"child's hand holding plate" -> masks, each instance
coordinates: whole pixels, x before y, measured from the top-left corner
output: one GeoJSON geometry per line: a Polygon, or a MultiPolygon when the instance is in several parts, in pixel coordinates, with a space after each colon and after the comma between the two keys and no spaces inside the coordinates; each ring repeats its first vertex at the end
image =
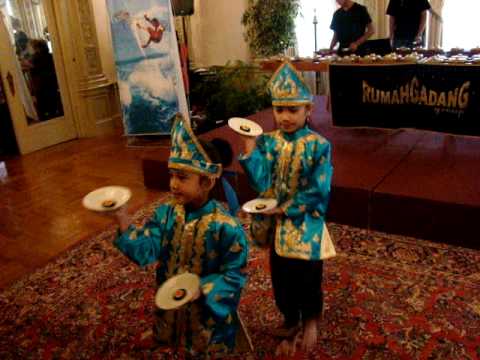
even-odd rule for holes
{"type": "Polygon", "coordinates": [[[242,208],[245,212],[250,213],[269,213],[269,212],[277,207],[278,203],[276,199],[260,198],[259,198],[249,201],[242,206],[242,208]]]}
{"type": "Polygon", "coordinates": [[[195,274],[187,272],[172,277],[163,283],[157,291],[155,298],[155,303],[158,308],[165,310],[170,310],[178,308],[199,297],[200,293],[200,278],[195,274]]]}
{"type": "Polygon", "coordinates": [[[228,122],[229,127],[233,129],[236,132],[244,136],[252,137],[256,137],[262,134],[263,130],[260,125],[253,121],[243,118],[235,117],[229,119],[228,122]]]}
{"type": "Polygon", "coordinates": [[[114,211],[120,208],[127,203],[131,196],[131,192],[128,188],[120,186],[107,186],[95,190],[91,192],[84,197],[82,201],[83,206],[88,209],[93,211],[102,212],[107,212],[114,211]]]}

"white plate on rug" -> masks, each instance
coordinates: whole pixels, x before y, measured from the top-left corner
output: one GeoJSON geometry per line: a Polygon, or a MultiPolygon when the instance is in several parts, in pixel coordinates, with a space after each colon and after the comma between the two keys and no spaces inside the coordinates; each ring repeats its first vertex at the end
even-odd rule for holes
{"type": "Polygon", "coordinates": [[[271,210],[277,207],[278,203],[276,199],[262,198],[258,198],[253,200],[249,201],[242,206],[242,208],[245,212],[250,213],[263,213],[267,211],[271,210]]]}
{"type": "Polygon", "coordinates": [[[242,135],[255,137],[260,135],[263,133],[263,129],[256,122],[243,118],[236,117],[228,119],[228,126],[238,133],[242,135]]]}
{"type": "Polygon", "coordinates": [[[112,211],[116,210],[122,206],[127,203],[131,196],[131,192],[128,188],[120,186],[107,186],[95,190],[91,192],[84,197],[82,201],[83,206],[88,209],[94,211],[103,212],[112,211]]]}
{"type": "Polygon", "coordinates": [[[158,308],[165,310],[171,310],[180,307],[189,302],[200,288],[200,278],[195,274],[187,272],[171,278],[164,282],[157,291],[155,297],[155,303],[158,308]]]}

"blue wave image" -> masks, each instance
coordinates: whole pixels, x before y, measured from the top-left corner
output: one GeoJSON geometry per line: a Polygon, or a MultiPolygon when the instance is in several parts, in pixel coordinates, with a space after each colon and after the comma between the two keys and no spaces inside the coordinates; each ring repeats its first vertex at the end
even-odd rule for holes
{"type": "Polygon", "coordinates": [[[117,66],[119,80],[127,86],[122,88],[126,95],[122,104],[126,134],[133,135],[160,134],[170,134],[172,121],[179,110],[178,102],[174,86],[170,77],[173,68],[169,66],[169,63],[162,62],[162,58],[158,57],[155,59],[145,59],[137,63],[131,62],[125,62],[117,66]]]}
{"type": "Polygon", "coordinates": [[[126,135],[170,134],[172,121],[180,108],[178,96],[185,96],[177,93],[177,85],[181,78],[181,73],[175,62],[177,44],[175,40],[169,13],[169,0],[138,0],[129,2],[117,0],[107,0],[110,17],[117,76],[125,130],[126,135]],[[152,26],[148,19],[157,18],[164,27],[163,37],[160,42],[149,42],[146,30],[152,26]]]}
{"type": "Polygon", "coordinates": [[[131,90],[132,94],[132,101],[130,106],[124,107],[124,116],[128,134],[146,134],[159,133],[168,134],[170,133],[172,121],[178,111],[178,107],[176,102],[171,103],[160,99],[154,101],[145,99],[144,89],[132,86],[131,90]]]}

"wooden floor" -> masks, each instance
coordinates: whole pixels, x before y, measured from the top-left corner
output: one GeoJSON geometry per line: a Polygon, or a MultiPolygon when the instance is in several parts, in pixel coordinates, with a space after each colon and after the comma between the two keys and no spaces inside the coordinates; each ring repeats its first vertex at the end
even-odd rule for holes
{"type": "Polygon", "coordinates": [[[13,282],[36,268],[44,265],[50,260],[76,243],[97,233],[108,227],[112,220],[88,211],[81,206],[81,200],[85,194],[98,187],[109,185],[124,185],[132,189],[133,196],[130,203],[133,210],[160,196],[160,192],[144,189],[141,165],[143,156],[150,156],[159,151],[161,147],[139,148],[126,147],[126,139],[119,135],[99,138],[77,140],[59,145],[25,156],[20,156],[0,161],[0,288],[4,288],[13,282]]]}

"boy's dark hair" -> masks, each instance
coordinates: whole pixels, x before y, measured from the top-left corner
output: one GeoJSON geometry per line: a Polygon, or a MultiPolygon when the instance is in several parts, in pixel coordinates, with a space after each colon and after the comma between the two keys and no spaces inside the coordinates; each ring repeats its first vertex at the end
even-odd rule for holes
{"type": "MultiPolygon", "coordinates": [[[[233,160],[233,151],[229,142],[219,138],[216,138],[210,141],[199,140],[201,145],[213,163],[222,164],[222,168],[224,169],[229,166],[230,166],[233,160]]],[[[224,193],[223,188],[220,184],[220,182],[216,181],[215,185],[210,194],[210,197],[217,199],[221,201],[226,201],[224,193]]]]}
{"type": "Polygon", "coordinates": [[[233,151],[231,147],[230,143],[225,140],[218,138],[214,139],[210,141],[199,140],[202,146],[213,163],[221,164],[224,169],[229,166],[230,166],[233,160],[233,151]]]}

